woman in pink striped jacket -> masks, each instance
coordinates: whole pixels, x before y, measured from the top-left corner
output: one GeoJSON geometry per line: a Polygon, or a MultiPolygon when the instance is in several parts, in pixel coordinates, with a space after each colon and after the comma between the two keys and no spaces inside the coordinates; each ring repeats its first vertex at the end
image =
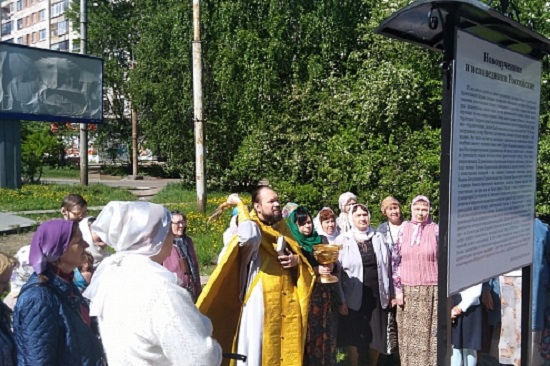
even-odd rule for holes
{"type": "Polygon", "coordinates": [[[418,196],[413,199],[411,206],[412,219],[404,224],[401,234],[396,240],[392,256],[393,283],[398,307],[397,313],[399,350],[402,365],[413,366],[436,366],[437,346],[437,340],[438,258],[438,243],[439,229],[437,224],[432,221],[429,214],[431,204],[426,196],[418,196]]]}

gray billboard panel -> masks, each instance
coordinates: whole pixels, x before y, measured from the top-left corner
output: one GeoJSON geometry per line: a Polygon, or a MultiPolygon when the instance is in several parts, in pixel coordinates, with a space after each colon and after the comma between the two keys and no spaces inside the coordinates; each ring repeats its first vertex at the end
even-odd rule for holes
{"type": "Polygon", "coordinates": [[[0,76],[1,80],[0,97],[0,119],[11,119],[62,122],[99,123],[103,121],[102,85],[103,75],[103,59],[65,52],[55,51],[5,43],[0,43],[0,76]]]}

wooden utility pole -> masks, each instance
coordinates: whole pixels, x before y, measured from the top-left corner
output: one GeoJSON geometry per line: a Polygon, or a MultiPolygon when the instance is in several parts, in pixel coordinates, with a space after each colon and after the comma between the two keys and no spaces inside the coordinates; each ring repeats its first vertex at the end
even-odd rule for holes
{"type": "Polygon", "coordinates": [[[205,165],[204,140],[203,102],[202,83],[202,47],[200,37],[200,11],[199,0],[193,0],[193,38],[192,47],[193,69],[193,83],[194,105],[194,128],[196,156],[196,178],[197,200],[197,205],[200,212],[204,213],[206,209],[206,188],[205,165]]]}
{"type": "Polygon", "coordinates": [[[131,106],[131,113],[132,135],[132,179],[138,179],[138,141],[137,134],[138,136],[137,127],[137,115],[136,111],[134,107],[134,103],[132,101],[131,106]]]}
{"type": "MultiPolygon", "coordinates": [[[[79,138],[80,148],[80,183],[83,187],[88,185],[88,135],[87,124],[83,123],[80,123],[80,134],[79,138]]],[[[80,0],[80,53],[84,55],[86,54],[87,36],[87,0],[80,0]]]]}

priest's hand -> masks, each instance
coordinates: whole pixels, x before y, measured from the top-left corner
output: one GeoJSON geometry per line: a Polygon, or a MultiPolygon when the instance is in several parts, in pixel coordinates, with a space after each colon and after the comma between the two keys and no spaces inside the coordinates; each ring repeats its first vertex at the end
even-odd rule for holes
{"type": "Polygon", "coordinates": [[[287,249],[285,249],[286,255],[282,255],[278,256],[278,260],[280,261],[281,265],[284,269],[289,269],[297,266],[299,261],[299,256],[294,254],[287,249]]]}

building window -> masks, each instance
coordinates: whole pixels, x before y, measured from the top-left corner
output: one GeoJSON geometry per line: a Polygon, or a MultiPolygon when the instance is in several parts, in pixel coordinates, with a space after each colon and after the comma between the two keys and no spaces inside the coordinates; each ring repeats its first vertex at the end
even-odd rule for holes
{"type": "Polygon", "coordinates": [[[23,19],[21,18],[17,20],[17,29],[20,30],[23,28],[23,19]]]}
{"type": "Polygon", "coordinates": [[[6,35],[11,34],[12,30],[12,21],[8,21],[10,22],[3,23],[1,29],[1,33],[2,35],[6,35]]]}
{"type": "Polygon", "coordinates": [[[51,6],[51,16],[52,18],[63,15],[64,12],[67,8],[67,0],[63,0],[63,1],[56,3],[51,6]]]}
{"type": "Polygon", "coordinates": [[[17,0],[17,9],[18,11],[22,10],[22,0],[17,0]]]}
{"type": "Polygon", "coordinates": [[[56,23],[52,24],[52,36],[60,36],[66,34],[68,31],[68,21],[63,21],[56,23]]]}
{"type": "Polygon", "coordinates": [[[34,43],[36,42],[36,32],[32,32],[31,35],[31,42],[34,43]]]}
{"type": "Polygon", "coordinates": [[[11,19],[12,14],[14,9],[14,3],[10,3],[2,7],[2,21],[11,19]]]}
{"type": "Polygon", "coordinates": [[[53,44],[51,46],[52,51],[53,50],[57,50],[64,51],[68,50],[69,45],[69,41],[68,40],[53,44]]]}
{"type": "Polygon", "coordinates": [[[39,11],[39,21],[44,21],[46,18],[46,14],[45,9],[39,11]]]}
{"type": "Polygon", "coordinates": [[[23,44],[23,37],[18,37],[16,41],[17,44],[23,44]]]}
{"type": "Polygon", "coordinates": [[[67,33],[67,25],[68,21],[63,21],[58,23],[58,35],[62,35],[67,33]]]}
{"type": "Polygon", "coordinates": [[[42,41],[46,39],[46,29],[41,29],[39,32],[40,40],[42,41]]]}

